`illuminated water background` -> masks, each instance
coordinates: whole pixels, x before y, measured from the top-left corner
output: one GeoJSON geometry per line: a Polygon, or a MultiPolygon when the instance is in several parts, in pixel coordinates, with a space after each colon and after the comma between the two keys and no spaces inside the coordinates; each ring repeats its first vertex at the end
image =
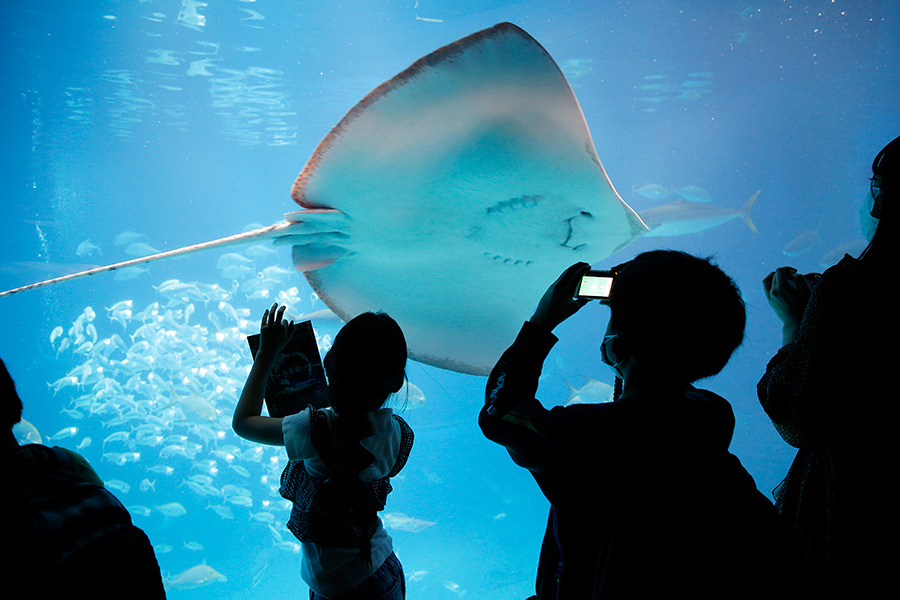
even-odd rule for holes
{"type": "MultiPolygon", "coordinates": [[[[738,210],[759,189],[752,213],[756,234],[739,218],[690,235],[642,239],[598,267],[613,265],[643,250],[665,246],[716,257],[742,288],[748,308],[747,340],[721,375],[704,384],[732,401],[738,421],[732,448],[767,493],[782,477],[794,453],[777,436],[757,404],[754,385],[780,343],[780,324],[769,310],[758,281],[782,263],[816,271],[862,246],[858,215],[874,153],[900,132],[899,6],[894,2],[496,2],[316,2],[190,0],[71,3],[14,1],[3,3],[3,155],[0,288],[8,289],[85,266],[122,260],[147,249],[168,250],[276,221],[295,207],[287,192],[318,140],[368,91],[437,47],[501,21],[515,22],[539,40],[559,63],[575,89],[605,168],[622,197],[640,212],[680,197],[738,210]]],[[[212,252],[0,299],[0,350],[25,401],[25,417],[48,443],[79,449],[154,542],[162,572],[171,578],[203,562],[226,578],[198,589],[170,589],[173,598],[305,598],[295,540],[283,526],[289,509],[273,491],[285,460],[283,450],[244,443],[230,431],[231,411],[251,360],[243,336],[255,332],[261,311],[277,298],[299,315],[326,309],[291,265],[289,251],[265,245],[212,252]]],[[[404,567],[410,598],[523,598],[530,592],[548,505],[535,485],[498,447],[483,441],[476,424],[485,380],[411,363],[407,373],[424,397],[412,396],[403,413],[418,436],[412,458],[395,482],[385,519],[404,567]]],[[[547,362],[539,396],[547,405],[564,403],[593,380],[613,382],[597,351],[607,314],[591,305],[557,331],[562,340],[547,362]]],[[[313,321],[324,345],[340,323],[326,318],[313,321]]],[[[490,290],[472,290],[471,303],[483,302],[490,290]]],[[[672,294],[691,294],[690,281],[672,294]]]]}

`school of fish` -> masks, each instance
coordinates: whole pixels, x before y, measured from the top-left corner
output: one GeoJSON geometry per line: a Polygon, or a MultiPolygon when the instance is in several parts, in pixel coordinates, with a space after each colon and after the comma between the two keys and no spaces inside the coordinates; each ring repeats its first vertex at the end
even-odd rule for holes
{"type": "MultiPolygon", "coordinates": [[[[178,519],[178,535],[192,536],[197,528],[215,530],[217,521],[251,524],[263,544],[268,537],[279,551],[297,554],[301,548],[285,527],[292,504],[278,495],[279,480],[288,459],[283,448],[244,442],[231,431],[232,413],[252,362],[246,337],[258,332],[259,315],[274,301],[288,305],[294,319],[312,318],[320,353],[326,352],[341,322],[319,303],[296,271],[278,266],[288,260],[269,246],[249,246],[241,252],[223,253],[215,265],[224,284],[171,279],[153,287],[159,299],[142,306],[127,298],[103,308],[85,307],[70,325],[57,325],[48,337],[60,365],[70,365],[64,375],[47,384],[67,426],[44,438],[29,422],[18,427],[20,442],[62,445],[84,454],[105,480],[105,485],[125,504],[136,523],[148,533],[159,557],[179,549],[202,553],[204,546],[196,540],[173,538],[169,524],[178,519]],[[309,307],[306,315],[296,312],[309,307]]],[[[172,589],[188,589],[227,580],[225,576],[206,564],[192,566],[165,581],[172,589]]],[[[434,523],[387,514],[383,518],[387,527],[416,532],[434,523]]],[[[408,382],[399,400],[413,409],[426,401],[420,389],[408,382]]]]}

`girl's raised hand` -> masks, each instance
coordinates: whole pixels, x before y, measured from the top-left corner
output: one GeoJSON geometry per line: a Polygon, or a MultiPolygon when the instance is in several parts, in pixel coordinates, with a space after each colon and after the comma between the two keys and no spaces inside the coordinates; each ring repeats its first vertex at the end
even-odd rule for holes
{"type": "Polygon", "coordinates": [[[286,306],[275,303],[263,313],[260,329],[260,342],[259,353],[263,352],[274,356],[281,352],[285,346],[289,343],[295,331],[295,325],[293,320],[289,321],[283,318],[286,306]]]}

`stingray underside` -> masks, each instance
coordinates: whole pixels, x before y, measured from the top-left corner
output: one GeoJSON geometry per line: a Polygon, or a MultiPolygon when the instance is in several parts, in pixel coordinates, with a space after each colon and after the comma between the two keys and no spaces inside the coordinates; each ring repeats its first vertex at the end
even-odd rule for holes
{"type": "Polygon", "coordinates": [[[616,193],[597,156],[577,100],[553,59],[533,38],[516,26],[505,22],[436,50],[370,93],[324,138],[296,181],[291,195],[305,209],[287,216],[298,224],[285,240],[293,245],[295,261],[321,299],[345,321],[364,311],[385,311],[398,321],[405,332],[412,358],[463,373],[486,374],[512,340],[548,285],[572,262],[599,262],[646,231],[644,224],[616,193]]]}

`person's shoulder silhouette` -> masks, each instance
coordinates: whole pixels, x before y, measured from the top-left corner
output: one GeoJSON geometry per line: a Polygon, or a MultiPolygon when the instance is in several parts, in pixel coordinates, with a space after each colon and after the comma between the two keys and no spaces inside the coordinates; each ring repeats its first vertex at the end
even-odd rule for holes
{"type": "Polygon", "coordinates": [[[133,525],[129,513],[117,498],[102,486],[102,482],[84,458],[69,450],[37,444],[19,445],[12,428],[21,420],[22,404],[5,364],[0,359],[0,398],[2,405],[4,445],[2,455],[4,482],[0,505],[4,534],[3,570],[11,576],[4,578],[5,591],[12,597],[49,598],[84,595],[93,598],[165,598],[164,588],[152,546],[143,531],[133,525]]]}

